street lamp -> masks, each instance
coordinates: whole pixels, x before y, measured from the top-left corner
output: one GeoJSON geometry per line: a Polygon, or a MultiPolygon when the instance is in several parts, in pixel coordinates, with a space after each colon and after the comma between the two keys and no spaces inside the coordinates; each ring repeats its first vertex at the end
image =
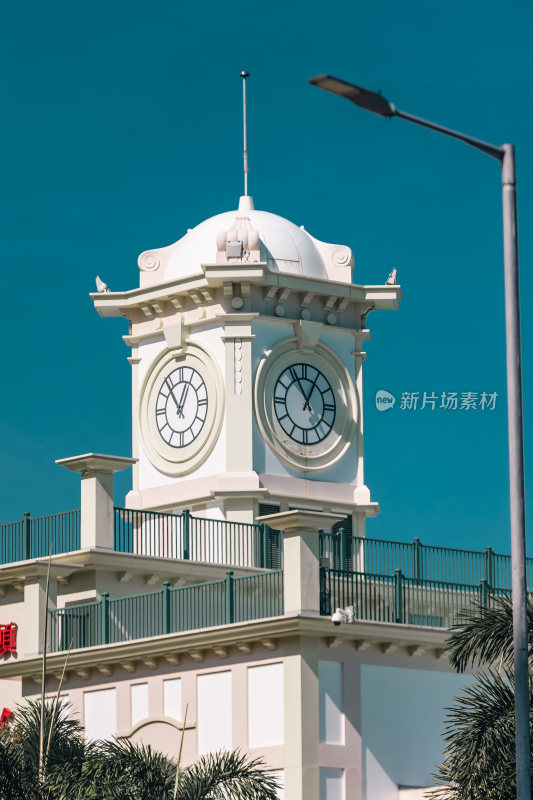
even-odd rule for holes
{"type": "Polygon", "coordinates": [[[385,117],[399,117],[419,125],[460,140],[500,161],[502,169],[506,345],[507,375],[511,542],[512,564],[513,634],[515,691],[515,729],[517,800],[530,800],[529,678],[528,667],[527,595],[525,565],[525,519],[523,429],[518,258],[515,160],[513,144],[496,146],[401,111],[380,94],[329,75],[320,75],[308,80],[311,84],[347,99],[364,109],[385,117]]]}

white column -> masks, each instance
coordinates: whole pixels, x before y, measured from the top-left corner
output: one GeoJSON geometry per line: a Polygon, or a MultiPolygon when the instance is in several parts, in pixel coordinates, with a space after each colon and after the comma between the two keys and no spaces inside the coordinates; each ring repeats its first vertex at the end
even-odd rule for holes
{"type": "MultiPolygon", "coordinates": [[[[24,657],[27,658],[42,653],[45,621],[47,611],[46,596],[47,566],[43,565],[41,574],[26,579],[24,585],[24,620],[23,641],[24,657]]],[[[57,579],[51,574],[49,585],[49,595],[48,608],[55,608],[57,603],[57,579]]]]}
{"type": "Polygon", "coordinates": [[[83,455],[57,460],[56,463],[70,470],[81,474],[81,548],[102,548],[113,549],[114,545],[113,516],[113,474],[126,468],[137,461],[135,459],[90,453],[83,455]]]}
{"type": "Polygon", "coordinates": [[[316,654],[316,640],[299,639],[299,651],[284,658],[284,692],[285,702],[284,761],[285,797],[291,800],[319,800],[319,758],[318,735],[319,724],[318,711],[318,660],[316,654]]]}
{"type": "Polygon", "coordinates": [[[294,510],[258,517],[257,521],[266,524],[275,530],[283,530],[284,596],[284,614],[305,614],[318,616],[320,612],[319,531],[328,529],[337,522],[345,518],[341,515],[307,511],[294,510]]]}

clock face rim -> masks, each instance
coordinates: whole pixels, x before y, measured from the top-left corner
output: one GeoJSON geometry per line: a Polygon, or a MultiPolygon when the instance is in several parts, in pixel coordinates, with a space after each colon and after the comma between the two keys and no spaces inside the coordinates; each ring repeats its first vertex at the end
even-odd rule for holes
{"type": "Polygon", "coordinates": [[[280,373],[274,386],[274,410],[278,422],[290,439],[300,445],[311,445],[318,444],[326,438],[334,427],[337,404],[335,398],[335,393],[327,378],[316,365],[311,365],[302,360],[288,366],[280,373]],[[320,420],[313,425],[306,425],[305,422],[310,420],[315,407],[319,405],[321,412],[320,420]],[[294,435],[296,428],[303,434],[301,440],[294,435]],[[311,431],[316,439],[307,441],[311,431]],[[308,369],[314,371],[316,375],[307,375],[308,369]],[[320,425],[326,426],[328,430],[320,431],[320,425]],[[285,415],[279,415],[284,408],[285,415]],[[289,382],[283,383],[286,376],[289,382]],[[292,424],[292,430],[287,429],[292,424]],[[289,422],[284,424],[286,418],[289,422]],[[325,382],[326,387],[322,388],[325,382]],[[300,404],[302,409],[300,413],[300,404]]]}
{"type": "Polygon", "coordinates": [[[195,469],[208,458],[219,437],[223,417],[224,403],[223,381],[218,364],[208,351],[196,344],[188,346],[186,352],[166,349],[153,363],[146,377],[141,391],[139,428],[141,443],[151,463],[160,471],[171,476],[187,474],[195,469]],[[202,425],[194,439],[180,447],[171,446],[162,437],[158,426],[156,414],[157,404],[161,388],[167,376],[180,367],[190,367],[197,372],[205,385],[207,401],[205,418],[202,425]]]}
{"type": "Polygon", "coordinates": [[[256,421],[263,438],[276,457],[292,468],[302,472],[313,472],[327,469],[333,466],[343,457],[355,438],[358,403],[353,383],[346,367],[334,352],[320,342],[311,350],[298,349],[297,338],[292,338],[276,345],[265,355],[256,372],[254,391],[254,406],[256,421]],[[334,423],[329,433],[320,442],[305,445],[292,441],[278,421],[274,406],[274,393],[276,382],[286,368],[297,363],[305,363],[322,372],[328,381],[335,395],[336,411],[334,423]]]}
{"type": "Polygon", "coordinates": [[[200,373],[192,365],[177,365],[163,381],[157,394],[155,411],[156,417],[156,422],[161,438],[171,447],[180,449],[193,443],[201,432],[206,420],[208,408],[208,393],[206,385],[200,373]],[[163,432],[168,427],[171,433],[168,442],[163,432]],[[194,383],[196,375],[201,382],[197,387],[194,383]],[[172,383],[172,375],[178,373],[176,382],[172,383]],[[194,415],[190,424],[184,427],[193,413],[194,415]],[[189,369],[192,374],[187,377],[184,372],[189,369]],[[187,432],[191,433],[192,437],[187,441],[187,432]]]}

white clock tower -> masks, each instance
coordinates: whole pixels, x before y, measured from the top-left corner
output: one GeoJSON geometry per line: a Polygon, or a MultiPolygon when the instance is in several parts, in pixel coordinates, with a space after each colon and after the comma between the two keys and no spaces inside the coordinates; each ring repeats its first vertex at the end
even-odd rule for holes
{"type": "Polygon", "coordinates": [[[251,523],[259,513],[296,508],[343,513],[353,525],[353,534],[363,535],[365,518],[379,512],[364,479],[363,380],[364,342],[370,337],[365,318],[371,310],[396,309],[402,294],[398,285],[367,286],[352,283],[353,253],[347,246],[322,243],[298,226],[275,214],[255,210],[251,196],[242,196],[238,208],[207,219],[170,246],[143,252],[139,257],[140,287],[124,292],[102,292],[91,295],[100,316],[124,316],[130,321],[130,333],[123,338],[131,350],[133,456],[137,459],[127,505],[132,508],[177,511],[186,508],[197,515],[251,523]]]}

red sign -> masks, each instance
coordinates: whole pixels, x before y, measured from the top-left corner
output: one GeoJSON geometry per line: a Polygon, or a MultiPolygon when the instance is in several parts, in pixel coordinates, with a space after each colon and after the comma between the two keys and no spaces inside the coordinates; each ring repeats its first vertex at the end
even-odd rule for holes
{"type": "Polygon", "coordinates": [[[1,715],[0,716],[0,729],[4,727],[9,720],[13,717],[13,713],[10,709],[6,708],[4,708],[1,715]]]}
{"type": "Polygon", "coordinates": [[[14,623],[10,623],[6,625],[0,625],[0,657],[8,653],[16,654],[16,639],[17,625],[14,623]]]}

